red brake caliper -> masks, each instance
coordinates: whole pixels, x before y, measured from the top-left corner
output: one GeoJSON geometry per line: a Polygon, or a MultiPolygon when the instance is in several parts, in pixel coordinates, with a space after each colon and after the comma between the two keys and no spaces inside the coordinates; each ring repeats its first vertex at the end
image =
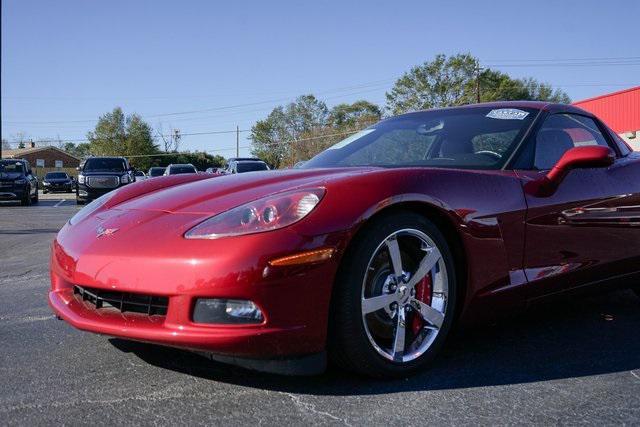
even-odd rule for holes
{"type": "MultiPolygon", "coordinates": [[[[416,286],[416,299],[429,305],[431,304],[432,282],[430,271],[416,286]]],[[[416,313],[412,319],[411,326],[413,334],[417,335],[424,324],[424,322],[419,314],[416,313]]]]}

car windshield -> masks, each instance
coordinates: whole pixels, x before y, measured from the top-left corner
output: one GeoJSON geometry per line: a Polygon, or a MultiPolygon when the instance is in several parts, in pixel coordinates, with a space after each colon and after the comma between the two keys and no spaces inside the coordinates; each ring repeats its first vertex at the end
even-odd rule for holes
{"type": "Polygon", "coordinates": [[[386,120],[357,133],[330,147],[307,162],[300,168],[353,167],[359,166],[402,167],[421,166],[451,168],[498,169],[502,167],[536,116],[536,110],[524,108],[472,107],[428,111],[413,113],[386,120]]]}
{"type": "Polygon", "coordinates": [[[97,171],[118,172],[126,170],[126,165],[124,159],[114,158],[91,158],[86,160],[83,170],[88,171],[97,171]]]}
{"type": "Polygon", "coordinates": [[[45,175],[45,179],[67,179],[68,177],[66,173],[56,172],[50,172],[45,175]]]}
{"type": "Polygon", "coordinates": [[[0,165],[0,173],[13,174],[22,174],[24,170],[23,164],[20,162],[1,162],[0,165]]]}
{"type": "Polygon", "coordinates": [[[170,169],[170,174],[183,174],[196,173],[195,167],[186,165],[184,166],[172,166],[170,169]]]}
{"type": "Polygon", "coordinates": [[[242,173],[247,172],[268,170],[268,169],[267,165],[263,162],[240,162],[238,163],[237,164],[237,172],[242,173]]]}
{"type": "Polygon", "coordinates": [[[157,177],[163,175],[165,168],[163,167],[154,167],[149,169],[149,176],[153,177],[157,177]]]}

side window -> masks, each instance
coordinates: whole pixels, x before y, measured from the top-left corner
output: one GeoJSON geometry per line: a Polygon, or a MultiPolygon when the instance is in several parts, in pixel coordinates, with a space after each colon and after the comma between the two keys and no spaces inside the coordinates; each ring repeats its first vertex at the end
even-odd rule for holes
{"type": "Polygon", "coordinates": [[[556,114],[547,118],[538,132],[536,136],[534,159],[534,168],[541,170],[551,169],[567,150],[576,147],[594,145],[608,146],[608,144],[595,122],[590,118],[573,114],[556,114]]]}

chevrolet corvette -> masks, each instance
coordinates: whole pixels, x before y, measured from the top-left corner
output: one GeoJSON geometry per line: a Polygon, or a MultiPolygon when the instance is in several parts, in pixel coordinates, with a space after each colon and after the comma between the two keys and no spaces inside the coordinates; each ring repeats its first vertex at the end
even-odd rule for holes
{"type": "Polygon", "coordinates": [[[221,361],[260,370],[288,374],[315,374],[324,371],[328,360],[359,374],[377,377],[402,377],[428,366],[441,349],[454,324],[469,323],[549,297],[588,287],[637,286],[640,281],[640,156],[594,115],[572,106],[537,102],[499,102],[417,112],[386,119],[333,145],[298,168],[214,177],[207,174],[173,175],[135,183],[106,194],[82,209],[59,231],[51,247],[49,304],[57,316],[80,330],[191,350],[221,361]]]}

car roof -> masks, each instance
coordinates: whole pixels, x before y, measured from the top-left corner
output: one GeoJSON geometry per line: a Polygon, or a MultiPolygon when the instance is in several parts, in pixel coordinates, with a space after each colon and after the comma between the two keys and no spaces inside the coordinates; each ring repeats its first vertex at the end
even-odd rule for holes
{"type": "Polygon", "coordinates": [[[234,162],[236,163],[267,163],[261,160],[257,159],[258,160],[238,160],[234,162]]]}
{"type": "Polygon", "coordinates": [[[260,161],[262,160],[256,157],[233,157],[228,159],[228,162],[237,161],[260,161]]]}
{"type": "Polygon", "coordinates": [[[191,164],[171,164],[167,167],[195,167],[191,164]]]}
{"type": "Polygon", "coordinates": [[[122,156],[91,156],[86,159],[86,160],[95,159],[119,159],[126,160],[126,158],[122,156]]]}
{"type": "Polygon", "coordinates": [[[593,117],[594,115],[573,105],[540,101],[517,100],[515,101],[499,101],[480,103],[471,104],[441,108],[427,109],[403,114],[391,117],[390,119],[428,112],[434,111],[455,110],[460,110],[478,108],[528,108],[552,112],[572,112],[593,117]]]}

